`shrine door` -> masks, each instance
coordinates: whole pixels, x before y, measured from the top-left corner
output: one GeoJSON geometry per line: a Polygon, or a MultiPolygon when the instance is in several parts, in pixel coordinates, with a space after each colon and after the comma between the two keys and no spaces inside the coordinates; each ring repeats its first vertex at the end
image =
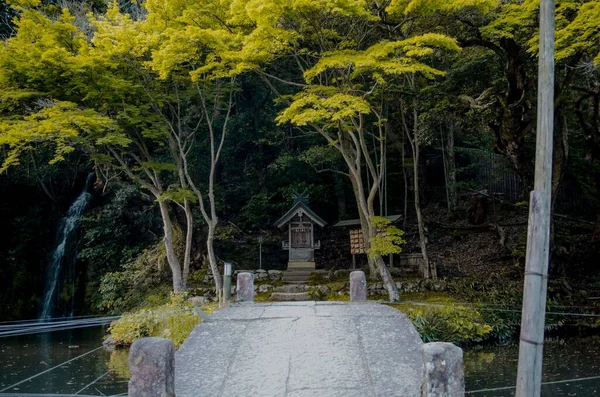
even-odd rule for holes
{"type": "Polygon", "coordinates": [[[311,248],[311,238],[312,224],[309,222],[292,222],[291,227],[291,248],[311,248]]]}

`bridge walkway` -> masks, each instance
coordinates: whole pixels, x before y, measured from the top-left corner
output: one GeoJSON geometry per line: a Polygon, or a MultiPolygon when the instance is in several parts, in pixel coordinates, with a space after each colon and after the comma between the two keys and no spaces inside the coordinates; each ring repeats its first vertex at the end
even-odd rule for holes
{"type": "Polygon", "coordinates": [[[307,302],[239,304],[214,312],[192,332],[175,356],[175,384],[177,397],[217,396],[238,397],[313,397],[420,396],[423,363],[422,342],[416,330],[407,317],[396,309],[372,302],[307,302]]]}

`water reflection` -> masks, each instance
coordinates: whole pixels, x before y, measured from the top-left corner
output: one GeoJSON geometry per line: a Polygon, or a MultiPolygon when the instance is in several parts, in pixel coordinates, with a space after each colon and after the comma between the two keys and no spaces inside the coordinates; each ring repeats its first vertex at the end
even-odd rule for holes
{"type": "MultiPolygon", "coordinates": [[[[543,382],[551,382],[577,378],[600,376],[600,336],[591,337],[576,337],[565,339],[547,339],[544,347],[543,382]]],[[[515,385],[518,362],[518,344],[477,348],[464,352],[465,365],[466,387],[467,391],[498,388],[515,385]]],[[[581,397],[600,396],[600,379],[582,381],[542,385],[542,396],[548,397],[577,396],[581,397]]],[[[498,390],[469,394],[476,397],[503,397],[514,396],[514,389],[508,390],[498,390]]]]}
{"type": "MultiPolygon", "coordinates": [[[[0,362],[2,366],[0,372],[0,389],[1,389],[90,351],[100,346],[105,331],[102,327],[89,328],[4,338],[0,339],[0,362]]],[[[127,391],[127,378],[121,375],[122,371],[118,371],[109,367],[111,352],[101,349],[6,391],[17,395],[36,394],[70,394],[82,391],[77,395],[89,395],[106,396],[124,393],[127,391]],[[83,388],[107,372],[110,373],[84,390],[83,388]]]]}
{"type": "MultiPolygon", "coordinates": [[[[0,390],[17,382],[101,346],[104,329],[96,327],[0,339],[0,390]]],[[[72,394],[80,391],[79,396],[110,396],[127,393],[128,361],[127,350],[108,351],[101,349],[95,352],[22,384],[6,392],[21,396],[32,394],[49,396],[53,394],[72,394]],[[80,390],[108,371],[109,374],[87,389],[80,390]]],[[[545,345],[543,377],[544,382],[600,375],[600,336],[547,340],[545,345]]],[[[518,345],[511,345],[478,347],[465,351],[466,391],[497,388],[515,385],[518,359],[518,345]]],[[[584,381],[546,385],[542,387],[542,397],[577,397],[600,396],[600,379],[584,381]]],[[[475,397],[503,397],[514,396],[514,389],[468,394],[475,397]]]]}

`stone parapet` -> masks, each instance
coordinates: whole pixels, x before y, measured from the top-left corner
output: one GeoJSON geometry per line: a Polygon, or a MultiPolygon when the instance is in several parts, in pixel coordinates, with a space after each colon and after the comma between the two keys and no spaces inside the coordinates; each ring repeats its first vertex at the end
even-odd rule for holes
{"type": "Polygon", "coordinates": [[[422,397],[464,397],[465,393],[463,357],[463,353],[462,349],[450,343],[440,342],[425,343],[422,348],[423,352],[423,376],[422,397]]]}
{"type": "Polygon", "coordinates": [[[131,377],[128,386],[128,397],[175,397],[174,372],[175,367],[174,362],[174,353],[175,351],[173,343],[168,339],[153,337],[137,339],[131,346],[129,353],[129,366],[131,377]]]}

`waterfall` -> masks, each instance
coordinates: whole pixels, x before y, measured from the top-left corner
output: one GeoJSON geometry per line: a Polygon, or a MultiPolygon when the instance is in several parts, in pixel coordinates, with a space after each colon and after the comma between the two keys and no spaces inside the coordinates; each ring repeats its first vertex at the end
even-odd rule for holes
{"type": "Polygon", "coordinates": [[[75,199],[68,211],[66,216],[61,219],[59,228],[57,234],[57,246],[53,252],[49,266],[42,313],[40,319],[47,319],[52,316],[57,292],[64,260],[68,250],[71,235],[73,231],[77,226],[79,219],[83,213],[88,203],[91,195],[88,191],[89,185],[95,174],[90,173],[87,178],[83,189],[79,196],[75,199]]]}

